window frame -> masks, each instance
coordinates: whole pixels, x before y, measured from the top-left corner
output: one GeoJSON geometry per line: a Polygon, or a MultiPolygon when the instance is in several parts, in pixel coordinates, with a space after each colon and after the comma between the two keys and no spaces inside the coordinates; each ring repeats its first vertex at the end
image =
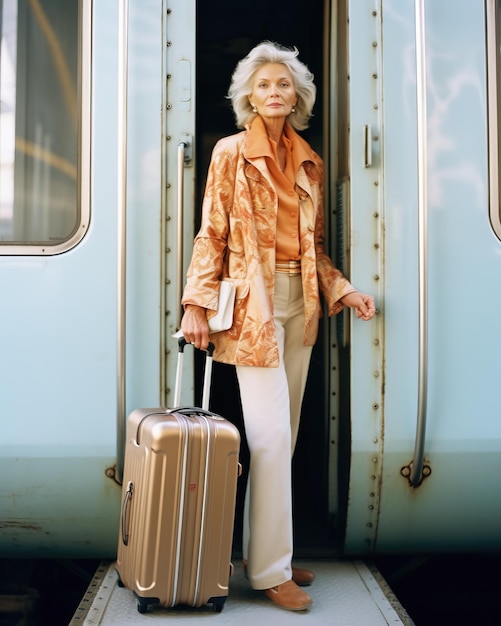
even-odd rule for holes
{"type": "Polygon", "coordinates": [[[77,165],[77,208],[75,228],[68,238],[53,244],[49,242],[0,242],[0,256],[48,256],[59,255],[72,249],[79,244],[88,232],[91,214],[90,207],[91,157],[91,70],[92,0],[79,0],[78,5],[79,24],[78,41],[78,69],[77,90],[79,107],[78,114],[79,121],[77,143],[78,156],[77,165]]]}

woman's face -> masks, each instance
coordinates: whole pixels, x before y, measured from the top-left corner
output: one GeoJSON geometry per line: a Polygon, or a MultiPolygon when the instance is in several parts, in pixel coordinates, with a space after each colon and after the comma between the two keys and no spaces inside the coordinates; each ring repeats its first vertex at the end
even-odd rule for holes
{"type": "Polygon", "coordinates": [[[293,107],[297,101],[297,95],[292,76],[288,69],[285,65],[278,63],[267,63],[259,68],[255,73],[252,82],[252,91],[249,97],[250,105],[257,108],[257,114],[264,118],[277,118],[286,117],[290,114],[293,107]]]}

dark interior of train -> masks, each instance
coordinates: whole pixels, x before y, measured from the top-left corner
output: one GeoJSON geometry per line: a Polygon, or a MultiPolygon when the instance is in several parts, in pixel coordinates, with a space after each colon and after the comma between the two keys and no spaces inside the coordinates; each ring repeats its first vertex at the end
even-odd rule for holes
{"type": "MultiPolygon", "coordinates": [[[[323,155],[322,134],[322,110],[324,46],[324,0],[290,0],[286,2],[270,2],[259,0],[246,4],[235,3],[231,0],[217,0],[210,3],[198,2],[197,37],[197,192],[196,206],[200,208],[204,185],[212,148],[219,138],[237,132],[230,102],[225,98],[236,63],[262,40],[271,40],[287,46],[297,46],[301,60],[306,63],[315,76],[317,99],[310,128],[302,133],[318,153],[323,155]]],[[[336,547],[333,522],[328,510],[328,441],[326,416],[325,361],[320,340],[314,350],[303,410],[302,423],[293,466],[294,476],[295,538],[296,554],[321,555],[332,554],[336,547]]],[[[243,429],[236,377],[233,367],[215,364],[211,407],[243,429]]],[[[241,520],[248,454],[244,441],[242,456],[244,471],[239,488],[237,519],[235,531],[235,552],[241,549],[241,520]]]]}

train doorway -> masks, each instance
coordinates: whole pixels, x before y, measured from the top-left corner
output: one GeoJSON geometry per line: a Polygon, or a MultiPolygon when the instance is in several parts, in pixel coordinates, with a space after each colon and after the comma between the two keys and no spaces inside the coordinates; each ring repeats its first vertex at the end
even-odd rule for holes
{"type": "MultiPolygon", "coordinates": [[[[300,57],[314,73],[317,90],[317,99],[310,128],[302,134],[324,159],[328,149],[329,129],[325,129],[325,90],[330,88],[325,78],[328,74],[329,43],[326,39],[325,26],[330,20],[324,0],[292,0],[270,3],[264,0],[258,0],[246,6],[226,0],[216,0],[210,3],[197,2],[197,153],[195,231],[198,229],[201,203],[206,175],[212,149],[218,138],[237,132],[230,103],[225,97],[235,65],[260,41],[270,40],[299,49],[300,57]]],[[[335,508],[332,490],[337,479],[332,470],[329,399],[332,392],[329,387],[328,365],[326,361],[329,327],[326,321],[314,351],[306,394],[298,445],[293,465],[294,469],[295,543],[297,553],[308,555],[330,555],[336,550],[335,521],[335,508]]],[[[234,368],[215,363],[212,402],[212,408],[237,424],[243,430],[238,390],[234,368]]],[[[248,464],[248,454],[245,443],[242,455],[244,474],[240,483],[235,538],[235,551],[240,549],[243,500],[248,464]]],[[[196,377],[199,390],[201,364],[198,364],[196,377]]]]}

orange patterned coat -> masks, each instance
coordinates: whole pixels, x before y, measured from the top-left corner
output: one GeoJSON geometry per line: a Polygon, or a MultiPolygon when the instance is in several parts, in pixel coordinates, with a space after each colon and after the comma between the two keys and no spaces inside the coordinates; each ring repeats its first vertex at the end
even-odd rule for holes
{"type": "MultiPolygon", "coordinates": [[[[231,280],[236,286],[234,323],[231,329],[210,335],[215,346],[214,359],[221,362],[248,366],[277,367],[279,358],[273,318],[276,230],[278,199],[269,175],[265,157],[246,158],[247,130],[220,140],[213,150],[202,208],[202,225],[196,237],[182,302],[208,308],[208,318],[217,311],[219,282],[222,278],[231,280]]],[[[310,154],[310,160],[304,160],[297,172],[295,188],[299,198],[300,222],[301,269],[305,310],[304,345],[313,345],[317,339],[319,320],[322,314],[319,292],[323,292],[330,316],[337,313],[343,308],[340,298],[356,290],[333,264],[324,250],[324,223],[322,194],[323,172],[322,160],[289,125],[286,132],[310,154]]]]}

